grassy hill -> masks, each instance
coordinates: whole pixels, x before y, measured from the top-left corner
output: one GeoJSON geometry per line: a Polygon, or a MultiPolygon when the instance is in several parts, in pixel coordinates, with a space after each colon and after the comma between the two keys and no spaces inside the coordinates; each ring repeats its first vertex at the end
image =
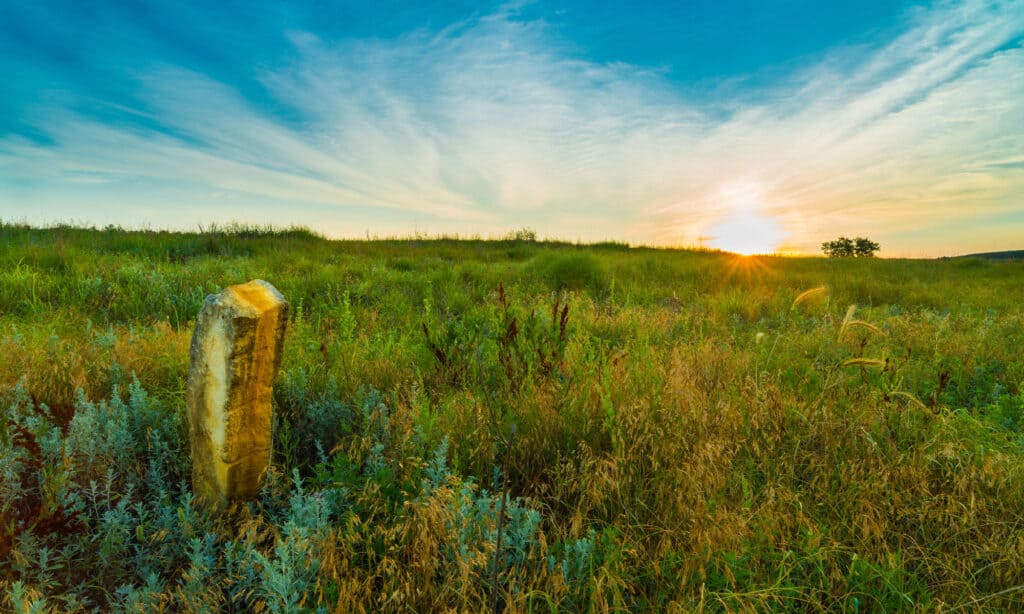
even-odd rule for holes
{"type": "Polygon", "coordinates": [[[1024,250],[1009,250],[1011,251],[988,252],[963,255],[957,258],[974,258],[992,260],[1024,260],[1024,250]]]}
{"type": "Polygon", "coordinates": [[[0,226],[0,610],[317,611],[558,610],[915,610],[954,606],[1016,611],[1024,605],[1024,338],[1024,264],[1015,261],[740,258],[729,254],[509,241],[327,241],[308,231],[236,228],[197,234],[0,226]],[[275,395],[275,459],[261,497],[231,517],[211,517],[192,497],[183,395],[192,322],[206,294],[256,277],[270,281],[290,300],[294,311],[275,395]]]}

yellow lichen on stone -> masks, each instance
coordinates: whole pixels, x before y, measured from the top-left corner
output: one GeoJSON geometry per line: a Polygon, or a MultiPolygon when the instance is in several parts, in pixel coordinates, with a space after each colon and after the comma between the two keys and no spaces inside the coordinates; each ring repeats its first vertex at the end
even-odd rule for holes
{"type": "Polygon", "coordinates": [[[195,492],[205,500],[220,506],[253,497],[257,492],[271,460],[271,405],[273,381],[280,363],[288,309],[288,303],[268,282],[256,280],[245,284],[230,287],[219,294],[209,296],[197,319],[192,343],[187,398],[193,461],[193,484],[195,492]]]}
{"type": "Polygon", "coordinates": [[[240,307],[245,306],[250,308],[256,313],[262,313],[276,309],[279,305],[280,294],[276,293],[272,294],[267,291],[266,283],[259,280],[255,280],[247,283],[228,287],[225,292],[231,295],[240,307]]]}

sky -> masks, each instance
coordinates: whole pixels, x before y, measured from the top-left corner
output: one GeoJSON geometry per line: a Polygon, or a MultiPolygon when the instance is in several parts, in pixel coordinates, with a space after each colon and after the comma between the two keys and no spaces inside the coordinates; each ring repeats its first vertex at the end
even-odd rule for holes
{"type": "Polygon", "coordinates": [[[451,233],[489,237],[528,227],[542,237],[586,241],[614,240],[649,245],[712,247],[745,252],[818,253],[820,243],[840,235],[868,237],[882,245],[881,256],[925,257],[1024,248],[1024,0],[943,2],[782,0],[699,0],[647,3],[563,0],[550,2],[311,2],[303,6],[266,2],[134,2],[0,0],[0,220],[183,229],[228,222],[308,226],[334,238],[451,233]]]}

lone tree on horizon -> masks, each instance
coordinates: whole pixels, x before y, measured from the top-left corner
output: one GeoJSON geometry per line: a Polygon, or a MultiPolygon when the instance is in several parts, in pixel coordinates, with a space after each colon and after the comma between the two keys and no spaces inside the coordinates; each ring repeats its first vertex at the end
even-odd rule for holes
{"type": "Polygon", "coordinates": [[[823,252],[830,257],[874,257],[876,251],[880,249],[879,244],[863,237],[859,237],[852,239],[842,236],[835,240],[822,243],[821,247],[823,252]]]}

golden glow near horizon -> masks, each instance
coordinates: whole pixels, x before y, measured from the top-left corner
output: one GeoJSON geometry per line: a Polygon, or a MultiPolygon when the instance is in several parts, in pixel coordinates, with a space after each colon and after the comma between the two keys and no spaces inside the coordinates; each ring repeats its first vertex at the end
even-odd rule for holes
{"type": "Polygon", "coordinates": [[[721,223],[711,229],[711,245],[719,249],[743,255],[768,254],[775,253],[780,246],[783,234],[775,220],[751,209],[741,209],[735,211],[721,223]]]}
{"type": "Polygon", "coordinates": [[[724,208],[726,212],[707,226],[704,234],[711,247],[746,256],[751,255],[772,254],[778,252],[786,235],[779,221],[765,211],[760,188],[755,185],[740,185],[729,186],[713,199],[716,210],[724,208]]]}

